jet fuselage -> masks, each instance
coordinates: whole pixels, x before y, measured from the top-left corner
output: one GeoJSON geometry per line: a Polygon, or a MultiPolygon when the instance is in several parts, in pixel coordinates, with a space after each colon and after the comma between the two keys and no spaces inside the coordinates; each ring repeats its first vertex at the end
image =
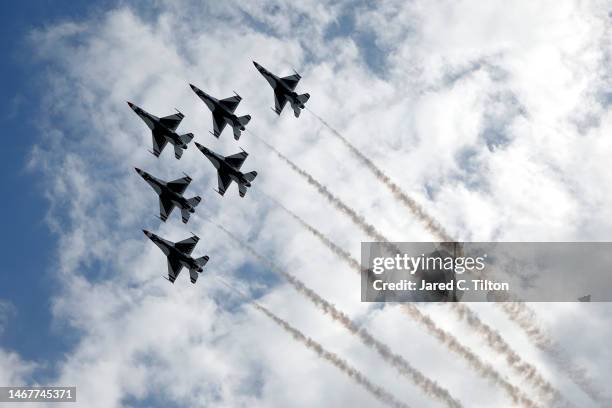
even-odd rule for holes
{"type": "Polygon", "coordinates": [[[175,248],[174,243],[168,241],[163,239],[155,234],[145,230],[143,231],[162,251],[167,257],[172,257],[178,260],[184,267],[202,272],[203,268],[198,264],[194,258],[187,254],[175,248]]]}
{"type": "Polygon", "coordinates": [[[201,90],[193,85],[190,85],[192,89],[205,103],[211,112],[220,116],[232,127],[237,127],[244,132],[245,128],[239,121],[236,114],[228,109],[220,103],[218,99],[211,96],[201,90]]]}
{"type": "Polygon", "coordinates": [[[171,189],[167,187],[167,183],[154,177],[146,172],[137,168],[135,169],[141,177],[154,189],[161,199],[165,198],[172,202],[181,209],[187,210],[191,213],[195,213],[195,207],[189,203],[189,202],[183,195],[179,194],[171,189]]]}
{"type": "Polygon", "coordinates": [[[156,136],[162,136],[166,138],[174,145],[186,149],[187,145],[183,141],[176,132],[170,129],[163,125],[158,117],[149,113],[143,109],[129,102],[128,103],[130,107],[147,125],[154,134],[156,136]]]}
{"type": "Polygon", "coordinates": [[[226,162],[224,157],[217,154],[207,149],[205,151],[201,150],[205,155],[211,162],[217,170],[225,173],[234,181],[239,184],[242,184],[248,187],[252,184],[244,177],[244,173],[234,167],[230,165],[226,162]]]}
{"type": "Polygon", "coordinates": [[[299,95],[295,91],[290,89],[288,85],[279,77],[269,71],[258,63],[254,61],[253,62],[257,69],[264,77],[269,83],[275,91],[285,96],[291,100],[291,105],[295,104],[301,108],[304,108],[304,104],[300,102],[297,97],[299,95]]]}

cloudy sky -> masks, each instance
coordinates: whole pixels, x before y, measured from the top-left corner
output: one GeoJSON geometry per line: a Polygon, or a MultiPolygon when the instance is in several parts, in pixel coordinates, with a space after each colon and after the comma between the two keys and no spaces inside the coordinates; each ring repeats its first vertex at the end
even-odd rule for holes
{"type": "MultiPolygon", "coordinates": [[[[485,377],[396,305],[374,307],[360,302],[359,276],[266,196],[274,197],[359,260],[360,242],[373,239],[270,152],[253,134],[271,143],[327,187],[392,241],[431,241],[436,239],[310,111],[296,119],[287,107],[280,117],[272,112],[273,91],[251,64],[253,59],[280,75],[301,72],[298,91],[311,93],[307,106],[362,150],[456,239],[467,241],[609,241],[612,228],[612,140],[611,3],[607,1],[385,1],[379,2],[293,1],[102,1],[85,5],[67,1],[3,4],[1,29],[3,47],[1,112],[5,134],[0,156],[4,220],[0,282],[0,385],[77,385],[78,407],[242,407],[385,406],[385,402],[309,349],[220,283],[219,275],[345,361],[373,383],[409,406],[445,406],[381,359],[379,354],[328,316],[213,225],[219,223],[307,285],[467,407],[515,406],[500,384],[485,377]],[[186,115],[178,131],[195,133],[195,141],[228,156],[243,148],[250,153],[242,169],[260,174],[243,200],[233,184],[223,198],[213,191],[218,181],[212,165],[191,145],[179,162],[168,147],[158,159],[150,155],[151,133],[125,103],[129,100],[160,117],[179,110],[186,115]],[[156,196],[132,169],[136,166],[164,179],[180,178],[185,171],[194,179],[186,196],[201,195],[204,200],[186,226],[176,213],[160,224],[156,196]],[[173,286],[161,278],[167,269],[164,255],[142,233],[143,227],[175,242],[196,233],[201,239],[193,255],[212,257],[196,286],[182,273],[173,286]],[[219,139],[211,137],[212,115],[188,87],[189,82],[222,99],[236,91],[244,98],[236,112],[254,117],[239,142],[234,141],[228,128],[219,139]]],[[[535,313],[530,318],[555,344],[556,354],[545,351],[499,308],[489,303],[469,306],[549,382],[567,406],[609,406],[609,396],[584,389],[601,389],[612,381],[612,309],[606,304],[530,304],[535,313]]],[[[420,310],[540,407],[549,401],[446,305],[419,305],[420,310]]]]}

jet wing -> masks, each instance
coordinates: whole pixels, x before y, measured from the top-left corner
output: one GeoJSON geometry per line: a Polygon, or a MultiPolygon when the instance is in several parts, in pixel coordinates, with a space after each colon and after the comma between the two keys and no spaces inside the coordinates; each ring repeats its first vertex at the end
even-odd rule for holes
{"type": "Polygon", "coordinates": [[[301,76],[297,74],[296,74],[280,78],[285,84],[289,89],[293,91],[296,87],[298,83],[301,78],[301,76]]]}
{"type": "Polygon", "coordinates": [[[160,206],[160,216],[161,220],[165,222],[171,213],[175,206],[173,202],[164,198],[160,198],[159,202],[160,206]]]}
{"type": "Polygon", "coordinates": [[[182,264],[175,258],[173,257],[169,257],[167,258],[168,262],[168,279],[173,283],[180,272],[182,268],[182,264]]]}
{"type": "Polygon", "coordinates": [[[153,153],[157,158],[160,155],[167,143],[167,139],[162,135],[157,134],[153,133],[152,137],[153,143],[153,153]]]}
{"type": "Polygon", "coordinates": [[[231,112],[234,112],[237,107],[239,104],[242,98],[238,96],[233,96],[223,99],[219,100],[219,103],[231,112]]]}
{"type": "Polygon", "coordinates": [[[199,237],[195,236],[186,239],[178,242],[174,245],[176,249],[188,255],[192,252],[196,245],[199,240],[199,237]]]}
{"type": "Polygon", "coordinates": [[[225,173],[221,171],[218,171],[218,190],[219,194],[223,196],[225,192],[231,183],[232,181],[230,177],[225,173]]]}
{"type": "Polygon", "coordinates": [[[220,116],[213,113],[213,132],[216,137],[219,137],[221,133],[225,127],[227,123],[224,118],[220,116]]]}
{"type": "Polygon", "coordinates": [[[241,167],[248,155],[249,154],[243,151],[242,152],[229,156],[228,155],[225,159],[226,163],[233,167],[237,169],[240,169],[241,167]]]}
{"type": "Polygon", "coordinates": [[[185,176],[185,177],[174,180],[167,183],[167,187],[178,194],[183,194],[186,189],[189,185],[192,180],[190,176],[185,176]]]}
{"type": "Polygon", "coordinates": [[[180,113],[175,114],[160,118],[160,121],[162,125],[163,125],[174,132],[179,125],[184,117],[184,115],[180,113]]]}
{"type": "Polygon", "coordinates": [[[275,90],[274,94],[275,98],[275,110],[276,112],[279,116],[287,102],[287,100],[286,95],[275,90]]]}

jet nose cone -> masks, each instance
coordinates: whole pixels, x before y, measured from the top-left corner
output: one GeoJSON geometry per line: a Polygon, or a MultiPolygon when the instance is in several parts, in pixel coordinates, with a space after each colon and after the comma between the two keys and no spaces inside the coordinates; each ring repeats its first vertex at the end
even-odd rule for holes
{"type": "Polygon", "coordinates": [[[200,151],[204,152],[208,152],[208,149],[197,142],[194,142],[196,146],[200,151]]]}
{"type": "Polygon", "coordinates": [[[144,229],[142,230],[145,235],[150,238],[152,235],[152,233],[144,229]]]}
{"type": "Polygon", "coordinates": [[[130,108],[134,109],[135,107],[135,105],[129,101],[127,101],[127,105],[128,104],[130,108]]]}
{"type": "Polygon", "coordinates": [[[252,61],[255,67],[259,69],[260,65],[255,61],[254,60],[252,61]]]}
{"type": "Polygon", "coordinates": [[[189,84],[190,88],[194,91],[197,91],[198,89],[195,85],[191,84],[189,84]]]}
{"type": "Polygon", "coordinates": [[[138,174],[142,175],[143,171],[140,169],[136,167],[134,168],[135,170],[138,174]]]}

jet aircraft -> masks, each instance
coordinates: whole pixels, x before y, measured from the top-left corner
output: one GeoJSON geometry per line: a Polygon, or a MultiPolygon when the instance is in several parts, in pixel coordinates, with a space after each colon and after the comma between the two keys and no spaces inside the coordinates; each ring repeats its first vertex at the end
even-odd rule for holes
{"type": "Polygon", "coordinates": [[[130,107],[147,125],[152,130],[153,147],[153,151],[149,151],[158,158],[168,142],[174,145],[175,155],[176,159],[180,159],[189,142],[193,139],[194,135],[191,133],[180,135],[175,132],[184,117],[182,113],[177,110],[177,113],[160,118],[147,112],[141,108],[130,102],[127,102],[130,107]]]}
{"type": "Polygon", "coordinates": [[[274,91],[275,102],[275,106],[273,109],[279,116],[288,100],[293,109],[295,117],[299,117],[301,110],[305,108],[305,104],[311,96],[308,93],[298,94],[294,91],[301,77],[296,71],[293,75],[285,77],[279,77],[269,71],[258,63],[254,61],[253,62],[257,69],[264,77],[272,87],[274,91]]]}
{"type": "Polygon", "coordinates": [[[201,202],[201,197],[197,196],[187,199],[182,195],[192,180],[187,174],[182,178],[168,182],[157,178],[138,168],[135,168],[136,172],[152,187],[159,196],[160,214],[159,218],[165,222],[175,207],[180,207],[183,223],[187,223],[191,214],[195,212],[195,207],[201,202]]]}
{"type": "Polygon", "coordinates": [[[211,162],[217,170],[218,174],[218,192],[222,197],[233,180],[238,184],[240,197],[244,197],[247,191],[247,187],[250,187],[257,174],[256,170],[245,174],[239,170],[248,155],[243,149],[240,153],[225,157],[212,151],[196,142],[196,146],[211,162]]]}
{"type": "Polygon", "coordinates": [[[250,114],[238,117],[233,113],[242,99],[238,94],[234,96],[219,100],[209,95],[198,88],[194,85],[190,84],[191,88],[201,100],[205,103],[212,113],[213,121],[213,130],[212,135],[218,138],[228,123],[233,129],[234,140],[239,140],[242,131],[244,131],[246,126],[251,118],[250,114]]]}
{"type": "Polygon", "coordinates": [[[167,256],[168,268],[168,279],[172,284],[184,266],[189,270],[191,283],[195,284],[198,278],[198,274],[202,272],[204,267],[209,259],[209,255],[194,259],[191,254],[200,238],[194,235],[191,237],[176,243],[166,240],[146,230],[143,230],[144,234],[154,242],[162,251],[167,256]]]}

